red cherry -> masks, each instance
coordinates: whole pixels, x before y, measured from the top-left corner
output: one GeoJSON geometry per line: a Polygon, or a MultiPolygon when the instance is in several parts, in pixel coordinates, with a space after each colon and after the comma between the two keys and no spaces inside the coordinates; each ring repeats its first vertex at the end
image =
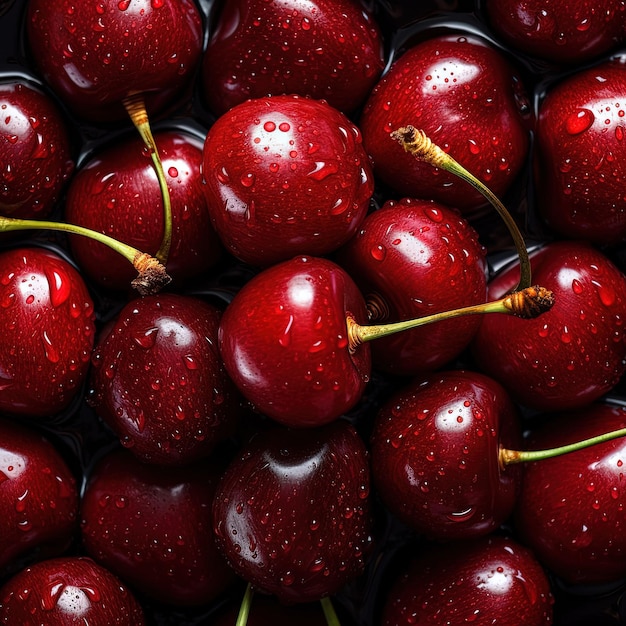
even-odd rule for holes
{"type": "Polygon", "coordinates": [[[227,371],[240,391],[261,412],[289,426],[316,426],[332,421],[354,406],[360,398],[369,379],[371,363],[369,346],[365,344],[350,354],[346,320],[348,313],[362,323],[366,318],[365,303],[355,284],[345,271],[329,260],[312,257],[298,257],[266,269],[244,285],[225,310],[218,333],[220,351],[227,371]]]}
{"type": "Polygon", "coordinates": [[[42,218],[50,214],[74,168],[68,131],[60,112],[52,100],[37,87],[21,78],[10,79],[5,76],[0,83],[0,118],[3,141],[0,157],[0,211],[2,215],[27,219],[42,218]]]}
{"type": "Polygon", "coordinates": [[[553,622],[553,601],[548,578],[531,552],[512,539],[495,535],[475,540],[443,546],[432,547],[414,558],[394,582],[384,604],[382,626],[453,624],[472,624],[479,626],[498,624],[505,626],[547,626],[553,622]]]}
{"type": "Polygon", "coordinates": [[[374,185],[368,158],[363,148],[360,130],[341,113],[324,102],[296,96],[277,96],[251,100],[234,108],[217,120],[209,131],[205,141],[203,166],[208,207],[216,230],[229,251],[243,261],[256,265],[269,265],[300,254],[323,255],[335,250],[353,235],[367,212],[374,185]]]}
{"type": "Polygon", "coordinates": [[[160,602],[181,606],[204,605],[218,597],[234,580],[234,576],[217,550],[212,529],[211,508],[218,477],[216,468],[206,464],[172,468],[161,468],[142,464],[124,449],[106,455],[97,465],[89,477],[83,497],[81,509],[83,543],[88,553],[139,591],[160,602]]]}
{"type": "Polygon", "coordinates": [[[93,626],[143,626],[145,622],[143,610],[129,590],[114,575],[88,558],[80,557],[63,557],[40,562],[23,570],[7,582],[0,590],[0,621],[4,624],[54,624],[60,626],[71,626],[82,624],[93,626]]]}
{"type": "MultiPolygon", "coordinates": [[[[398,202],[389,201],[365,219],[358,233],[340,252],[338,260],[350,273],[366,297],[370,311],[377,323],[418,317],[486,301],[486,271],[485,252],[474,229],[454,211],[434,202],[404,199],[398,202]]],[[[440,368],[461,353],[471,340],[481,322],[477,316],[468,316],[380,339],[372,343],[373,367],[402,375],[411,375],[440,368]]]]}
{"type": "Polygon", "coordinates": [[[475,372],[451,371],[421,377],[394,394],[383,406],[377,415],[371,440],[372,474],[380,496],[391,512],[414,530],[436,540],[459,539],[488,534],[498,528],[512,513],[519,486],[520,469],[514,466],[504,468],[500,462],[500,448],[519,450],[521,433],[516,410],[505,390],[495,381],[475,372]]]}
{"type": "Polygon", "coordinates": [[[208,455],[219,441],[230,433],[239,415],[238,396],[224,370],[217,346],[217,337],[220,315],[219,309],[198,299],[174,294],[162,294],[131,301],[123,308],[110,331],[100,338],[94,353],[89,401],[99,415],[114,431],[124,445],[145,462],[176,465],[191,462],[208,455]]]}
{"type": "MultiPolygon", "coordinates": [[[[508,316],[485,315],[473,343],[473,351],[481,369],[501,382],[518,402],[530,407],[543,410],[559,410],[578,407],[597,399],[615,386],[626,369],[626,341],[624,337],[624,321],[626,317],[626,278],[602,253],[582,243],[564,241],[548,244],[531,256],[534,280],[554,291],[555,303],[550,311],[533,320],[515,320],[508,316]]],[[[518,267],[512,267],[500,274],[489,286],[490,297],[496,297],[514,286],[519,274],[518,267]]]]}
{"type": "Polygon", "coordinates": [[[5,572],[14,568],[19,559],[58,555],[69,546],[77,530],[78,490],[74,477],[60,454],[50,442],[34,430],[30,430],[9,420],[0,419],[0,518],[0,568],[5,572]]]}
{"type": "Polygon", "coordinates": [[[231,463],[220,481],[215,497],[213,511],[216,542],[236,572],[258,589],[289,603],[309,602],[335,593],[348,582],[362,573],[372,543],[369,495],[369,471],[366,448],[352,426],[341,420],[314,430],[290,430],[276,427],[256,436],[231,463]]]}
{"type": "MultiPolygon", "coordinates": [[[[69,187],[65,207],[65,220],[104,233],[154,255],[160,247],[163,231],[163,212],[160,189],[154,171],[150,155],[146,151],[141,140],[134,137],[130,140],[119,142],[96,153],[75,175],[69,187]]],[[[221,246],[211,225],[204,198],[200,169],[202,158],[202,140],[184,131],[171,130],[154,133],[168,184],[172,205],[173,234],[166,269],[175,281],[182,281],[201,275],[214,266],[220,256],[221,246]]],[[[108,247],[81,236],[71,238],[72,252],[82,270],[101,285],[109,288],[127,289],[135,273],[131,265],[108,247]]]]}
{"type": "Polygon", "coordinates": [[[382,71],[384,62],[380,32],[370,13],[354,0],[291,0],[276,2],[257,0],[228,0],[222,9],[210,39],[204,59],[202,78],[210,108],[219,115],[248,99],[274,94],[294,93],[327,100],[330,105],[348,113],[363,102],[382,71]]]}
{"type": "Polygon", "coordinates": [[[80,390],[87,373],[95,332],[93,302],[81,277],[71,264],[51,251],[35,248],[17,248],[0,253],[0,304],[2,308],[0,340],[0,410],[13,414],[22,414],[31,417],[49,416],[66,408],[80,390]]]}
{"type": "Polygon", "coordinates": [[[391,132],[408,125],[423,129],[429,137],[462,164],[474,175],[485,182],[497,196],[502,197],[522,167],[528,151],[528,134],[525,117],[527,103],[519,80],[500,52],[475,36],[461,34],[436,37],[415,45],[400,56],[380,81],[367,101],[360,120],[366,150],[372,156],[376,177],[401,195],[432,199],[458,208],[467,213],[485,205],[484,197],[456,177],[416,160],[408,154],[389,136],[391,132]]]}

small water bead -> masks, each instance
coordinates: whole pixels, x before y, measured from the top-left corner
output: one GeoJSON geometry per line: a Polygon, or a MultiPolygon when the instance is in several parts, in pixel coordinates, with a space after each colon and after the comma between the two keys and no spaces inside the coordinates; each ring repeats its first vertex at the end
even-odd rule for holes
{"type": "Polygon", "coordinates": [[[565,124],[567,132],[571,135],[577,135],[589,129],[595,120],[595,116],[591,110],[585,108],[583,109],[579,109],[571,114],[567,119],[565,124]]]}

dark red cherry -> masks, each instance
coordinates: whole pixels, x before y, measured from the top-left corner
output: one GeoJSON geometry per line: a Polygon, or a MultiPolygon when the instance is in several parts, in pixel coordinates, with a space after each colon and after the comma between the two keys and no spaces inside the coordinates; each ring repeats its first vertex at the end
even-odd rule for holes
{"type": "Polygon", "coordinates": [[[204,464],[173,468],[162,468],[141,464],[127,450],[119,450],[103,457],[89,476],[81,506],[82,537],[87,553],[133,587],[158,602],[180,606],[207,604],[218,597],[234,580],[234,576],[217,550],[212,529],[211,508],[218,477],[217,468],[204,464]]]}
{"type": "Polygon", "coordinates": [[[626,147],[624,114],[626,110],[626,69],[623,63],[613,62],[600,65],[571,75],[552,88],[540,105],[537,128],[537,153],[536,174],[538,190],[538,210],[552,228],[563,237],[574,239],[585,239],[599,245],[614,244],[624,240],[626,236],[626,214],[622,180],[626,175],[625,155],[626,147]]]}
{"type": "Polygon", "coordinates": [[[250,98],[293,93],[326,100],[339,110],[350,112],[362,103],[381,74],[384,64],[381,36],[377,25],[370,14],[358,0],[292,0],[282,1],[250,0],[228,0],[224,4],[208,44],[203,63],[203,82],[209,106],[218,115],[250,98]]]}
{"type": "Polygon", "coordinates": [[[70,263],[52,251],[35,247],[6,250],[0,254],[0,330],[0,410],[6,413],[38,417],[49,416],[66,408],[79,391],[86,376],[94,340],[94,305],[82,278],[70,263]]]}
{"type": "Polygon", "coordinates": [[[29,219],[46,217],[52,212],[74,167],[69,135],[65,121],[55,103],[34,84],[17,77],[12,79],[4,78],[0,82],[0,168],[0,215],[29,219]]]}
{"type": "Polygon", "coordinates": [[[368,209],[374,183],[368,158],[363,148],[360,130],[341,113],[324,102],[296,96],[276,96],[251,100],[237,106],[218,119],[208,132],[204,147],[203,169],[207,202],[214,226],[226,248],[239,259],[254,265],[266,266],[300,254],[323,255],[333,251],[348,240],[356,231],[368,209]]]}
{"type": "Polygon", "coordinates": [[[257,589],[290,603],[310,602],[334,593],[362,573],[372,543],[369,492],[369,470],[366,448],[353,427],[343,420],[312,430],[289,430],[277,426],[256,436],[231,463],[220,481],[215,497],[213,511],[216,542],[235,571],[257,589]]]}
{"type": "Polygon", "coordinates": [[[5,573],[12,572],[20,559],[32,560],[44,556],[58,555],[68,548],[77,530],[78,490],[74,476],[56,448],[38,432],[3,418],[0,422],[0,569],[5,573]]]}
{"type": "Polygon", "coordinates": [[[371,366],[369,344],[361,345],[354,353],[350,353],[346,318],[349,314],[362,324],[366,319],[365,301],[349,274],[331,261],[315,257],[297,257],[266,269],[250,280],[236,295],[224,312],[219,329],[219,347],[227,371],[243,395],[261,412],[286,425],[299,427],[321,425],[332,421],[354,406],[359,400],[369,379],[371,366]]]}
{"type": "Polygon", "coordinates": [[[502,197],[517,175],[526,159],[529,139],[526,118],[528,104],[518,77],[500,52],[480,38],[466,34],[438,36],[422,42],[402,53],[379,82],[365,105],[359,124],[363,134],[365,148],[372,158],[377,179],[393,188],[395,192],[404,196],[432,199],[456,207],[467,213],[485,205],[484,197],[454,176],[419,161],[405,152],[390,136],[391,131],[410,125],[423,129],[430,138],[474,175],[487,184],[498,197],[502,197]]]}
{"type": "Polygon", "coordinates": [[[512,513],[519,486],[520,469],[514,466],[504,467],[500,462],[500,448],[519,450],[521,442],[521,431],[516,410],[507,393],[497,382],[478,373],[467,371],[448,371],[416,379],[393,395],[381,408],[376,418],[370,445],[372,456],[372,475],[380,497],[394,515],[417,532],[437,540],[459,539],[488,534],[498,528],[512,513]]]}
{"type": "MultiPolygon", "coordinates": [[[[596,400],[615,386],[626,369],[626,339],[624,333],[624,323],[626,319],[626,278],[605,255],[585,243],[563,241],[546,245],[530,257],[534,269],[533,280],[554,291],[555,303],[551,310],[533,320],[519,320],[497,315],[483,316],[480,328],[473,342],[473,351],[482,370],[500,381],[517,401],[527,406],[543,410],[559,410],[578,407],[596,400]]],[[[490,298],[498,297],[514,286],[519,276],[519,267],[511,267],[500,274],[489,286],[490,298]]]]}
{"type": "Polygon", "coordinates": [[[546,626],[553,623],[553,599],[547,575],[530,551],[511,538],[494,535],[465,542],[430,547],[413,558],[396,579],[386,597],[383,609],[382,626],[429,625],[451,625],[472,624],[478,626],[497,624],[504,626],[546,626]]]}
{"type": "MultiPolygon", "coordinates": [[[[69,185],[65,207],[65,220],[104,233],[151,254],[156,254],[160,247],[163,233],[163,209],[160,189],[150,157],[143,145],[142,140],[133,136],[130,140],[121,141],[97,152],[78,171],[69,185]]],[[[221,245],[211,225],[204,198],[200,169],[202,160],[202,140],[187,132],[175,130],[165,130],[154,134],[167,180],[172,204],[172,242],[166,266],[167,271],[177,284],[202,275],[215,265],[220,255],[221,245]]],[[[70,240],[73,254],[81,269],[101,286],[126,290],[136,273],[128,262],[109,248],[86,237],[78,236],[70,240]]]]}
{"type": "Polygon", "coordinates": [[[27,3],[26,31],[32,57],[47,82],[79,117],[95,121],[123,120],[128,118],[121,102],[130,95],[142,93],[150,113],[160,112],[180,99],[200,62],[202,42],[202,19],[196,4],[191,0],[87,0],[77,3],[72,0],[62,0],[52,3],[41,0],[32,0],[27,3]]]}
{"type": "MultiPolygon", "coordinates": [[[[380,209],[367,216],[357,234],[340,252],[337,260],[347,269],[366,297],[370,311],[377,323],[415,318],[482,302],[486,300],[486,271],[485,252],[474,229],[454,211],[438,203],[403,198],[400,202],[389,201],[380,209]]],[[[480,322],[478,316],[469,316],[432,325],[377,340],[372,345],[373,367],[403,375],[411,375],[440,368],[460,354],[474,335],[480,322]]]]}
{"type": "Polygon", "coordinates": [[[142,626],[146,623],[143,611],[138,601],[121,581],[106,569],[86,557],[63,557],[40,562],[21,571],[0,588],[0,623],[5,624],[54,624],[58,626],[73,626],[87,623],[91,626],[142,626]]]}
{"type": "MultiPolygon", "coordinates": [[[[515,510],[515,525],[520,537],[535,553],[541,562],[569,584],[594,584],[615,582],[626,577],[626,537],[623,531],[625,521],[626,491],[624,484],[624,465],[626,461],[626,440],[619,438],[555,458],[523,465],[523,486],[515,510]]],[[[560,446],[626,426],[626,408],[609,404],[595,404],[583,409],[546,415],[541,424],[531,431],[529,446],[538,449],[560,446]]]]}
{"type": "Polygon", "coordinates": [[[220,314],[217,308],[196,298],[173,294],[160,294],[131,301],[122,309],[111,330],[100,338],[94,352],[89,401],[99,415],[138,458],[149,463],[180,465],[207,456],[219,441],[230,433],[239,416],[239,399],[225,371],[216,345],[220,314]]]}

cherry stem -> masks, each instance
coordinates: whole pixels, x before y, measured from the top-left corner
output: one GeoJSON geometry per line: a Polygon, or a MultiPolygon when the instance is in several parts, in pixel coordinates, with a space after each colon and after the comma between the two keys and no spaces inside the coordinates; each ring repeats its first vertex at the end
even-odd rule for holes
{"type": "Polygon", "coordinates": [[[341,626],[333,605],[331,599],[328,597],[323,597],[320,601],[326,620],[328,626],[341,626]]]}
{"type": "Polygon", "coordinates": [[[246,626],[254,594],[251,584],[248,584],[242,601],[237,619],[235,626],[246,626]]]}
{"type": "Polygon", "coordinates": [[[60,222],[19,219],[0,216],[0,232],[16,231],[37,229],[59,231],[88,237],[107,246],[128,260],[140,274],[130,283],[142,296],[156,293],[171,281],[162,263],[150,255],[140,251],[107,235],[81,226],[60,222]]]}
{"type": "Polygon", "coordinates": [[[416,158],[457,176],[471,185],[485,197],[497,211],[505,223],[514,241],[520,261],[520,279],[516,291],[532,286],[531,269],[528,253],[524,239],[514,219],[502,203],[488,187],[468,171],[451,156],[433,142],[423,131],[412,126],[408,126],[399,128],[391,133],[392,139],[398,141],[405,151],[411,154],[416,158]]]}
{"type": "Polygon", "coordinates": [[[498,300],[493,301],[442,312],[414,319],[387,324],[371,325],[359,325],[350,314],[346,319],[348,330],[349,351],[354,352],[362,343],[436,322],[467,315],[494,313],[500,313],[512,315],[525,319],[532,319],[549,310],[554,305],[554,297],[551,291],[539,286],[534,286],[510,293],[498,300]]]}
{"type": "Polygon", "coordinates": [[[583,449],[621,437],[626,436],[626,428],[623,428],[570,444],[550,449],[527,451],[518,451],[501,448],[499,455],[500,465],[504,466],[518,463],[540,461],[583,449]]]}
{"type": "Polygon", "coordinates": [[[167,262],[171,246],[172,230],[172,219],[171,198],[161,159],[150,126],[144,100],[141,94],[134,94],[124,99],[123,103],[133,123],[150,154],[161,192],[163,203],[163,211],[164,221],[162,242],[155,256],[164,266],[167,262]]]}

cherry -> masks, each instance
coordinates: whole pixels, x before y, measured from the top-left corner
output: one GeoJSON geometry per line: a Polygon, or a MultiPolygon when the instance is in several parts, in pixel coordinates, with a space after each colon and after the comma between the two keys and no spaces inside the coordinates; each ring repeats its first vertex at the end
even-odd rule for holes
{"type": "Polygon", "coordinates": [[[406,196],[428,198],[459,208],[466,214],[471,214],[484,205],[484,198],[461,183],[456,178],[410,158],[389,137],[391,132],[408,124],[419,126],[444,150],[452,155],[477,177],[486,182],[497,196],[502,197],[520,171],[526,158],[528,147],[527,102],[519,79],[499,51],[478,37],[467,34],[455,34],[431,38],[408,49],[398,58],[376,86],[366,103],[359,124],[363,134],[365,148],[372,158],[377,179],[389,185],[395,193],[406,196]]]}
{"type": "Polygon", "coordinates": [[[143,626],[145,622],[143,610],[136,599],[121,581],[107,570],[86,557],[64,557],[39,562],[23,570],[7,582],[0,590],[0,621],[4,624],[56,624],[60,626],[70,626],[88,623],[92,626],[143,626]]]}
{"type": "Polygon", "coordinates": [[[537,164],[538,210],[552,228],[562,236],[577,239],[585,239],[599,245],[616,244],[626,238],[626,215],[621,181],[626,174],[623,156],[624,112],[626,108],[626,81],[623,62],[607,62],[592,68],[578,72],[561,81],[549,90],[539,109],[537,128],[537,164]]]}
{"type": "MultiPolygon", "coordinates": [[[[504,316],[484,316],[472,346],[478,365],[484,372],[500,381],[518,402],[529,407],[542,410],[561,410],[578,407],[597,399],[615,386],[626,368],[626,344],[623,325],[626,318],[626,278],[604,254],[583,243],[563,241],[547,244],[531,256],[535,279],[553,288],[555,300],[554,307],[540,318],[519,323],[504,316]]],[[[512,267],[500,273],[489,285],[490,297],[495,297],[511,288],[518,274],[518,268],[512,267]]]]}
{"type": "Polygon", "coordinates": [[[203,169],[206,182],[206,197],[213,224],[223,243],[232,254],[249,264],[266,266],[300,254],[323,255],[333,251],[348,240],[357,230],[368,209],[374,183],[368,158],[364,150],[359,129],[341,113],[324,102],[296,96],[276,96],[250,100],[235,107],[218,119],[208,132],[204,147],[203,169]]]}
{"type": "MultiPolygon", "coordinates": [[[[358,233],[341,251],[337,259],[348,271],[365,295],[371,318],[378,322],[400,319],[408,319],[486,301],[486,273],[485,250],[479,243],[476,231],[454,211],[437,203],[406,198],[399,201],[388,201],[365,219],[358,233]]],[[[402,375],[409,375],[440,368],[460,354],[469,343],[480,323],[478,317],[468,317],[437,324],[381,339],[372,344],[373,367],[402,375]]]]}
{"type": "Polygon", "coordinates": [[[364,101],[382,71],[384,64],[381,36],[377,25],[368,11],[356,0],[330,0],[271,2],[259,0],[228,0],[223,7],[211,35],[204,58],[202,78],[210,108],[219,115],[248,99],[271,95],[295,93],[327,100],[330,105],[345,112],[353,111],[364,101]]]}
{"type": "Polygon", "coordinates": [[[35,84],[17,76],[13,78],[5,77],[0,82],[0,122],[2,149],[0,160],[0,214],[25,218],[46,217],[52,212],[74,168],[74,162],[66,123],[55,103],[35,84]]]}
{"type": "Polygon", "coordinates": [[[25,415],[32,418],[50,416],[65,409],[79,392],[86,377],[95,335],[93,302],[81,276],[70,263],[53,251],[42,248],[29,247],[5,250],[0,253],[0,304],[2,308],[0,342],[0,410],[6,413],[25,415]]]}
{"type": "Polygon", "coordinates": [[[363,571],[372,543],[369,492],[369,471],[366,448],[353,427],[342,419],[321,428],[312,430],[289,430],[277,426],[259,434],[248,443],[233,460],[220,480],[214,500],[213,512],[216,541],[234,570],[255,588],[290,603],[309,602],[333,594],[363,571]]]}
{"type": "Polygon", "coordinates": [[[498,534],[473,540],[429,549],[414,556],[395,580],[385,600],[381,625],[386,626],[398,626],[402,624],[460,624],[469,623],[481,626],[489,624],[543,626],[551,624],[553,617],[553,600],[548,578],[532,553],[513,539],[498,534]]]}
{"type": "Polygon", "coordinates": [[[217,308],[196,298],[174,294],[161,294],[130,301],[120,312],[112,328],[101,336],[94,351],[89,402],[120,439],[138,458],[146,462],[162,464],[179,464],[188,463],[208,455],[219,441],[230,433],[239,415],[239,397],[225,372],[217,347],[217,337],[220,315],[217,308]]]}
{"type": "Polygon", "coordinates": [[[211,506],[219,474],[216,466],[205,463],[176,468],[162,468],[146,465],[138,461],[125,449],[106,454],[91,472],[86,485],[81,506],[81,522],[83,542],[88,553],[98,562],[108,568],[133,587],[158,602],[180,606],[205,605],[218,597],[234,580],[234,576],[217,550],[212,530],[211,506]]]}
{"type": "Polygon", "coordinates": [[[0,556],[0,567],[5,574],[15,568],[16,564],[26,559],[30,561],[60,554],[69,546],[77,530],[78,492],[75,478],[61,455],[50,441],[33,429],[29,429],[3,417],[0,421],[0,556]]]}
{"type": "MultiPolygon", "coordinates": [[[[151,161],[140,140],[133,137],[97,151],[80,169],[70,182],[65,207],[65,219],[69,222],[102,232],[155,254],[161,244],[163,229],[163,214],[160,192],[151,161]]],[[[202,140],[188,132],[174,129],[154,133],[168,182],[172,205],[172,240],[166,268],[169,273],[178,283],[202,275],[215,265],[220,255],[221,246],[210,222],[204,199],[200,170],[202,158],[202,140]]],[[[72,237],[70,241],[73,255],[82,270],[100,285],[110,288],[127,289],[134,272],[127,262],[109,248],[83,237],[72,237]]]]}

